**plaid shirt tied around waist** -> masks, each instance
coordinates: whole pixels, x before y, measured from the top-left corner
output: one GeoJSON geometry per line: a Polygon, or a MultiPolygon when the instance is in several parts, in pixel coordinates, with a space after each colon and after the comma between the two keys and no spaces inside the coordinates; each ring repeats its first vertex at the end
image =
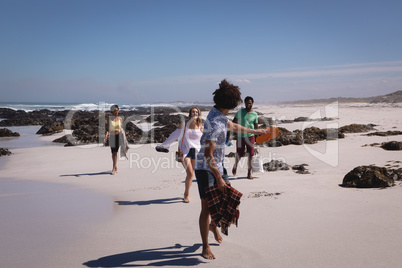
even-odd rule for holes
{"type": "Polygon", "coordinates": [[[228,186],[225,194],[219,190],[217,185],[209,187],[205,188],[206,195],[208,200],[208,205],[211,217],[211,218],[217,226],[221,228],[223,234],[228,235],[228,228],[233,222],[238,226],[239,211],[237,207],[240,203],[240,198],[244,195],[232,187],[228,186]]]}

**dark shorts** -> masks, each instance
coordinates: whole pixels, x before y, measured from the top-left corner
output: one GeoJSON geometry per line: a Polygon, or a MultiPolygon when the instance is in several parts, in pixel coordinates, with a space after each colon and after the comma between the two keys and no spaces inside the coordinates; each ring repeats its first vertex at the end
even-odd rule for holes
{"type": "Polygon", "coordinates": [[[196,158],[196,152],[195,148],[191,148],[185,158],[189,158],[195,160],[196,158]]]}
{"type": "MultiPolygon", "coordinates": [[[[205,170],[195,170],[195,173],[197,181],[199,193],[201,199],[205,199],[206,197],[205,188],[215,185],[217,183],[215,178],[212,172],[205,170]]],[[[224,169],[224,175],[221,177],[223,178],[225,182],[229,183],[228,175],[226,169],[224,169]]]]}
{"type": "Polygon", "coordinates": [[[109,145],[111,149],[112,154],[114,152],[118,152],[120,145],[120,134],[118,135],[111,134],[109,137],[109,145]]]}
{"type": "Polygon", "coordinates": [[[237,154],[241,157],[243,157],[245,153],[245,149],[247,148],[247,152],[248,152],[250,156],[254,156],[254,150],[255,136],[250,136],[252,137],[239,137],[237,138],[236,149],[237,154]]]}

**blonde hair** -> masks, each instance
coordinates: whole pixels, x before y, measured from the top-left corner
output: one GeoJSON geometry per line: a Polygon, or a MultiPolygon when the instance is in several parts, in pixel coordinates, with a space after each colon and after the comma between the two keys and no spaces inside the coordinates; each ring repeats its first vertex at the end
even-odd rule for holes
{"type": "Polygon", "coordinates": [[[198,107],[194,106],[190,108],[189,112],[189,116],[187,116],[191,119],[189,120],[192,120],[191,114],[194,109],[196,109],[198,111],[198,115],[196,119],[195,120],[197,126],[201,128],[202,128],[202,124],[201,111],[198,107]]]}

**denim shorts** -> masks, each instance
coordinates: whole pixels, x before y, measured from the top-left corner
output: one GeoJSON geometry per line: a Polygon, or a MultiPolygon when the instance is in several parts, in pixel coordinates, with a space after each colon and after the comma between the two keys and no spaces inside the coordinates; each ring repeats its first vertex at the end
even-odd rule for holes
{"type": "MultiPolygon", "coordinates": [[[[195,173],[197,181],[199,193],[201,199],[205,199],[206,197],[205,188],[212,186],[216,184],[216,179],[211,171],[205,170],[195,170],[195,173]]],[[[223,180],[227,183],[229,183],[228,175],[226,170],[224,167],[224,173],[222,176],[223,180]]]]}
{"type": "Polygon", "coordinates": [[[196,153],[195,148],[191,148],[185,158],[196,159],[196,153]]]}

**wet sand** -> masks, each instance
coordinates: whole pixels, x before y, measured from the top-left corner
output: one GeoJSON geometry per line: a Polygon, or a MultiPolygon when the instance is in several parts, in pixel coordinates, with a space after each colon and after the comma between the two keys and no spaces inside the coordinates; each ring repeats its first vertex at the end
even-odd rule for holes
{"type": "Polygon", "coordinates": [[[1,237],[0,250],[1,254],[0,267],[46,267],[52,260],[52,256],[61,252],[76,240],[86,237],[91,228],[100,222],[112,216],[112,199],[108,196],[69,185],[32,181],[14,180],[1,177],[0,184],[0,212],[1,218],[0,223],[1,237]]]}

